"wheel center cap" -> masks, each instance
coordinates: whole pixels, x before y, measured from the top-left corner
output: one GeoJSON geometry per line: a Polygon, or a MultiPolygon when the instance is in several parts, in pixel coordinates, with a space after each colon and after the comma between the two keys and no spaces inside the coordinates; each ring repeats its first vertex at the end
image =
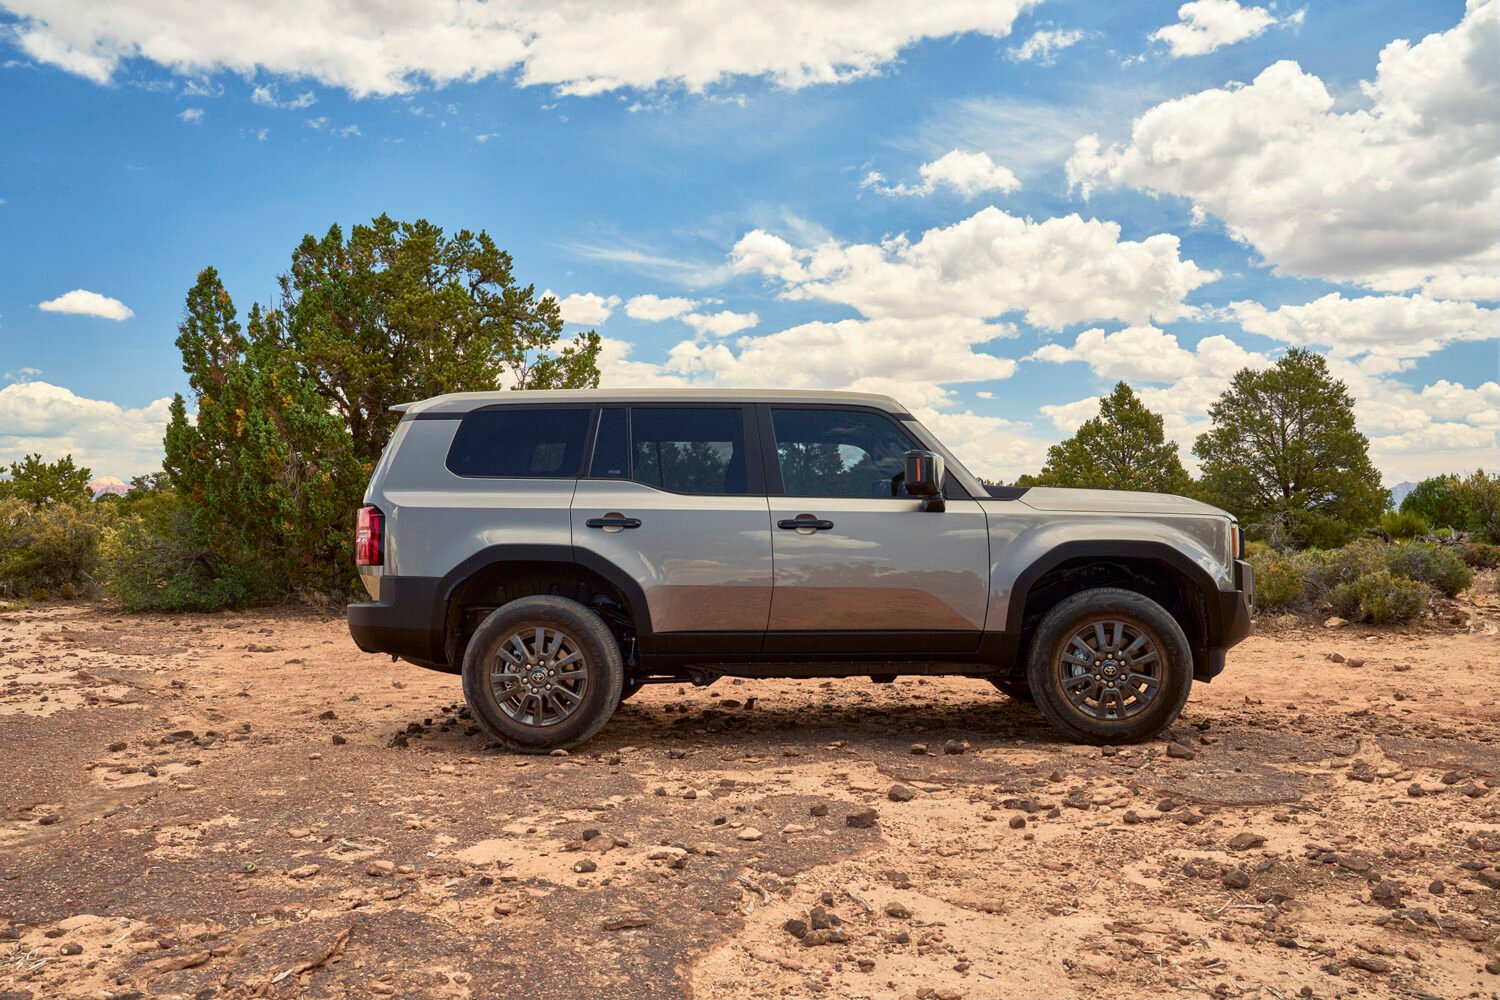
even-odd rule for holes
{"type": "Polygon", "coordinates": [[[544,668],[539,667],[532,669],[530,676],[532,681],[539,684],[544,682],[547,677],[547,673],[544,668]]]}
{"type": "Polygon", "coordinates": [[[1108,660],[1103,664],[1102,671],[1105,676],[1112,677],[1116,676],[1120,670],[1115,660],[1108,660]]]}

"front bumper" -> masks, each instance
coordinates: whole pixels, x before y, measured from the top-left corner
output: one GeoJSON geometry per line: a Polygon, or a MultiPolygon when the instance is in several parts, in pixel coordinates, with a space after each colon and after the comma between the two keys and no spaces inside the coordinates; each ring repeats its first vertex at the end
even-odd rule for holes
{"type": "Polygon", "coordinates": [[[439,598],[441,579],[434,577],[382,576],[379,589],[379,601],[352,603],[346,608],[349,630],[357,646],[363,651],[441,663],[446,657],[444,647],[444,604],[439,598]]]}
{"type": "Polygon", "coordinates": [[[1246,561],[1236,561],[1234,568],[1235,590],[1217,592],[1209,601],[1208,614],[1208,649],[1195,652],[1195,679],[1208,681],[1224,670],[1227,649],[1246,639],[1253,631],[1251,614],[1254,603],[1255,585],[1253,567],[1246,561]]]}

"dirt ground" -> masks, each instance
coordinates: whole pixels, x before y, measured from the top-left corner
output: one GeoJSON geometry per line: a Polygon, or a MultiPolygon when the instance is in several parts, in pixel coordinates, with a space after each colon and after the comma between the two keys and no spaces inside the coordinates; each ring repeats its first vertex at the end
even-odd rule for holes
{"type": "Polygon", "coordinates": [[[1057,742],[1035,711],[974,680],[723,681],[708,689],[655,685],[627,703],[594,742],[568,756],[518,758],[489,750],[461,708],[458,679],[357,652],[339,619],[298,610],[205,616],[127,616],[97,604],[0,610],[0,998],[346,996],[579,998],[958,997],[1494,997],[1500,989],[1500,614],[1490,575],[1438,621],[1412,631],[1271,621],[1231,655],[1225,675],[1195,689],[1184,715],[1164,739],[1132,748],[1081,748],[1057,742]]]}

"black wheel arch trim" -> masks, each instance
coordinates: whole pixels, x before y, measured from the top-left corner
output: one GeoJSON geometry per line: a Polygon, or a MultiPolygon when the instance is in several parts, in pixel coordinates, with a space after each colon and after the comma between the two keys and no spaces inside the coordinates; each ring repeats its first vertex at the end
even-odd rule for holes
{"type": "Polygon", "coordinates": [[[1236,607],[1246,603],[1241,591],[1222,591],[1217,582],[1205,569],[1176,548],[1164,542],[1145,540],[1076,540],[1058,544],[1029,565],[1016,577],[1007,607],[1005,633],[1019,636],[1023,629],[1026,602],[1032,587],[1046,573],[1070,561],[1089,559],[1148,559],[1162,562],[1179,572],[1198,589],[1203,599],[1208,648],[1226,648],[1248,635],[1248,607],[1243,614],[1245,630],[1241,635],[1236,607]]]}

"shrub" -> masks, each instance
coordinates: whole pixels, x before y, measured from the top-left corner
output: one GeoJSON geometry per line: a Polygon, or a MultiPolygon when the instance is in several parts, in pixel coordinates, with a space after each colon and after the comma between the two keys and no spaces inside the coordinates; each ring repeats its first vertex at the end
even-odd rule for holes
{"type": "Polygon", "coordinates": [[[1429,534],[1431,529],[1428,523],[1420,514],[1413,511],[1401,510],[1403,511],[1386,511],[1381,518],[1381,528],[1386,534],[1395,539],[1408,539],[1429,534]]]}
{"type": "Polygon", "coordinates": [[[1370,539],[1362,539],[1340,548],[1325,550],[1314,550],[1299,554],[1295,561],[1302,567],[1307,586],[1314,596],[1326,599],[1336,589],[1370,573],[1389,569],[1385,553],[1387,546],[1370,539]]]}
{"type": "Polygon", "coordinates": [[[1481,468],[1455,485],[1455,492],[1468,513],[1468,527],[1475,531],[1483,541],[1500,544],[1500,475],[1487,475],[1481,468]]]}
{"type": "Polygon", "coordinates": [[[1302,568],[1295,559],[1277,552],[1264,543],[1253,542],[1247,547],[1246,558],[1251,564],[1255,574],[1256,603],[1259,608],[1269,610],[1290,608],[1301,604],[1306,596],[1302,568]]]}
{"type": "Polygon", "coordinates": [[[1331,592],[1331,601],[1336,612],[1345,618],[1376,623],[1395,623],[1411,621],[1419,616],[1426,609],[1429,597],[1429,587],[1422,582],[1396,575],[1388,570],[1376,570],[1339,585],[1331,592]]]}
{"type": "Polygon", "coordinates": [[[1423,542],[1403,542],[1389,547],[1386,552],[1387,566],[1393,574],[1424,582],[1448,597],[1453,597],[1473,583],[1473,575],[1462,559],[1449,549],[1423,542]]]}
{"type": "Polygon", "coordinates": [[[1500,565],[1500,545],[1491,544],[1482,542],[1466,542],[1457,547],[1456,554],[1468,566],[1476,569],[1483,568],[1494,568],[1500,565]]]}
{"type": "Polygon", "coordinates": [[[189,510],[172,491],[158,491],[133,503],[131,510],[107,533],[104,543],[103,572],[108,592],[119,599],[127,612],[214,611],[242,607],[267,599],[274,589],[264,575],[255,571],[246,560],[229,560],[201,540],[189,510]]]}
{"type": "Polygon", "coordinates": [[[19,499],[0,500],[0,595],[39,599],[90,596],[96,592],[95,575],[99,560],[100,531],[95,514],[89,508],[63,504],[52,504],[38,509],[19,499]]]}

